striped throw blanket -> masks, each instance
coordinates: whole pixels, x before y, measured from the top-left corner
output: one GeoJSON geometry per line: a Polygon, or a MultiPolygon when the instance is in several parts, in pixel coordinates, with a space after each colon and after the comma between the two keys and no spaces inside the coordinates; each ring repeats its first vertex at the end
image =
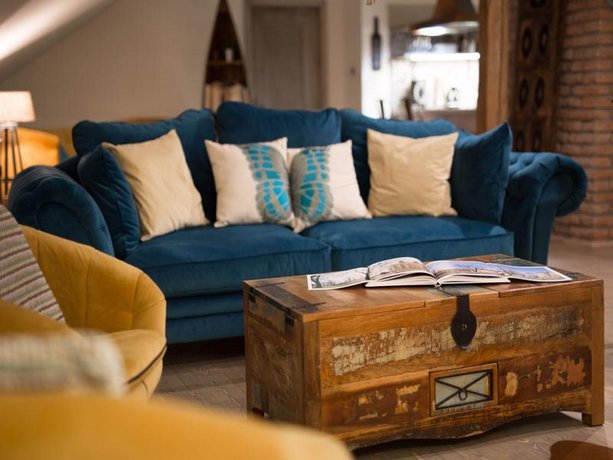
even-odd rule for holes
{"type": "Polygon", "coordinates": [[[22,231],[15,219],[5,207],[0,204],[0,299],[30,309],[59,321],[65,320],[63,314],[34,257],[22,231]]]}

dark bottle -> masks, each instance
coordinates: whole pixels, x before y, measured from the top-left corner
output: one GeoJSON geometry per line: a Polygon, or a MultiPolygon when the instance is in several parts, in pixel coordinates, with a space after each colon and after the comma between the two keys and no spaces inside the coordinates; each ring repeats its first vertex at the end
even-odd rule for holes
{"type": "Polygon", "coordinates": [[[371,37],[371,44],[372,70],[379,70],[381,67],[381,36],[378,29],[379,23],[378,17],[374,17],[374,31],[371,37]]]}

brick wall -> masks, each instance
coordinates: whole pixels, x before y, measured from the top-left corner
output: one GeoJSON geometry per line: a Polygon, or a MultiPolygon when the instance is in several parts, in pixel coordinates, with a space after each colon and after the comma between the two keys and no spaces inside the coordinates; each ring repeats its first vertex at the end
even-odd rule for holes
{"type": "Polygon", "coordinates": [[[556,150],[572,157],[585,168],[589,179],[588,196],[578,211],[570,215],[556,220],[554,234],[587,241],[594,243],[613,242],[613,9],[606,0],[566,0],[564,10],[564,25],[562,29],[562,51],[559,80],[559,97],[557,115],[556,150]]]}

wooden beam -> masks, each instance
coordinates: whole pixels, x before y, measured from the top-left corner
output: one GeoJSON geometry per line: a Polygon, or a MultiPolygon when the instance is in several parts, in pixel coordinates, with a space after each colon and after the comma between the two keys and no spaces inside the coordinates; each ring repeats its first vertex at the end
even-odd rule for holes
{"type": "Polygon", "coordinates": [[[484,132],[507,120],[509,115],[508,79],[509,69],[509,14],[510,0],[481,0],[479,13],[480,19],[479,44],[480,58],[479,85],[479,94],[477,110],[477,132],[484,132]]]}

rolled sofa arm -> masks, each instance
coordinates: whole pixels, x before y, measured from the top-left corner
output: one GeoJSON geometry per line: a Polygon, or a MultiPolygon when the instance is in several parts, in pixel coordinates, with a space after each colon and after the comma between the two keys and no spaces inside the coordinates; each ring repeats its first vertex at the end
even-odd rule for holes
{"type": "Polygon", "coordinates": [[[547,263],[548,252],[554,217],[568,214],[577,209],[587,194],[587,176],[581,165],[565,155],[554,153],[526,153],[510,152],[509,180],[502,217],[502,226],[514,232],[516,256],[543,264],[547,263]]]}
{"type": "Polygon", "coordinates": [[[57,167],[43,166],[33,166],[22,171],[13,182],[9,196],[9,209],[20,224],[30,226],[43,231],[91,246],[110,255],[114,255],[112,242],[107,225],[99,208],[88,192],[66,173],[57,167]]]}

